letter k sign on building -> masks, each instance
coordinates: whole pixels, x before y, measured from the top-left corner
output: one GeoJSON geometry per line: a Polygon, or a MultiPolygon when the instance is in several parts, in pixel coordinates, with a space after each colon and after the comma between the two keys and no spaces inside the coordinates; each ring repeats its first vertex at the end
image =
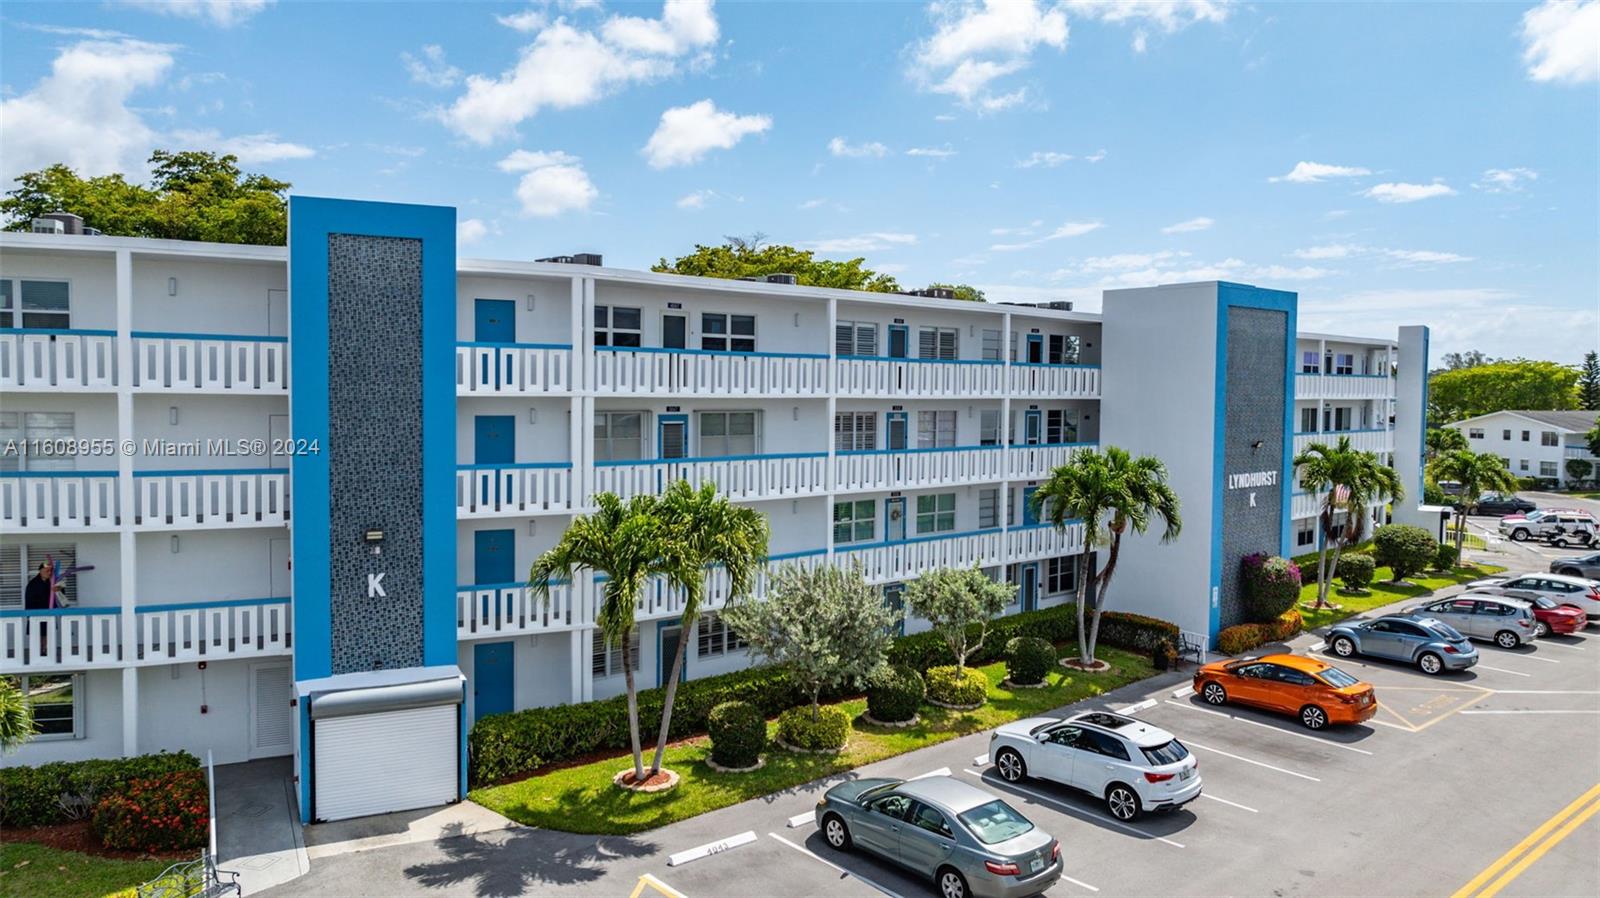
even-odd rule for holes
{"type": "Polygon", "coordinates": [[[367,598],[377,598],[388,597],[383,587],[382,582],[386,574],[382,572],[376,574],[372,573],[367,573],[367,598]]]}

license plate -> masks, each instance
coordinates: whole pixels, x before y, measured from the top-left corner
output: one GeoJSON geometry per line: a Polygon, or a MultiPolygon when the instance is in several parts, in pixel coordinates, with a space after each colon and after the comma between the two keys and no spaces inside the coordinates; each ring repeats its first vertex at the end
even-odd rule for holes
{"type": "Polygon", "coordinates": [[[1030,872],[1039,872],[1044,868],[1045,864],[1043,857],[1036,857],[1030,861],[1030,872]]]}
{"type": "Polygon", "coordinates": [[[1370,694],[1364,694],[1361,698],[1361,704],[1365,705],[1371,703],[1372,698],[1370,694]]]}
{"type": "Polygon", "coordinates": [[[1181,781],[1185,781],[1193,777],[1195,768],[1186,768],[1179,773],[1178,778],[1181,781]]]}

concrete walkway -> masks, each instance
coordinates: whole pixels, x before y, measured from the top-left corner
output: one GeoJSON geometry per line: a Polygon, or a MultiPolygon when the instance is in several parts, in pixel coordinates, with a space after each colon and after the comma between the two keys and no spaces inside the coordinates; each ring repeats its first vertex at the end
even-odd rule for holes
{"type": "Polygon", "coordinates": [[[455,837],[476,835],[523,827],[519,824],[468,800],[446,806],[406,811],[311,825],[305,829],[306,855],[313,860],[344,854],[455,837]]]}
{"type": "Polygon", "coordinates": [[[292,760],[287,756],[216,767],[218,868],[238,872],[243,894],[250,895],[303,876],[309,869],[293,782],[292,760]]]}

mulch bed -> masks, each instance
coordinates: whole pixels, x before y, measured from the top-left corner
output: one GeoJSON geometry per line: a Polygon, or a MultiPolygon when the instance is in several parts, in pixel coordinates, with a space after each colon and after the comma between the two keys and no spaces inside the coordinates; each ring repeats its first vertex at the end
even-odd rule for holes
{"type": "Polygon", "coordinates": [[[6,834],[6,841],[31,842],[55,849],[120,860],[146,860],[153,859],[177,861],[194,860],[195,849],[173,852],[143,852],[111,849],[104,847],[92,832],[88,820],[62,824],[12,829],[6,834]]]}

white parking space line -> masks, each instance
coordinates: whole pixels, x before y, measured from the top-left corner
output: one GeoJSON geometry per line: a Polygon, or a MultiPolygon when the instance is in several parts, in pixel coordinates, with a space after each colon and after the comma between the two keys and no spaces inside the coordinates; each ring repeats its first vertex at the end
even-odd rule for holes
{"type": "Polygon", "coordinates": [[[788,828],[797,828],[815,821],[815,814],[811,812],[807,813],[799,814],[789,818],[786,823],[788,828]]]}
{"type": "MultiPolygon", "coordinates": [[[[1004,788],[1020,791],[1060,811],[1082,819],[1091,819],[1088,813],[1065,803],[1059,799],[1027,786],[1013,783],[1006,783],[1004,788]]],[[[1092,818],[1094,822],[1120,829],[1138,836],[1162,842],[1181,849],[1185,847],[1182,843],[1135,828],[1105,817],[1096,815],[1092,818]]],[[[969,769],[962,771],[980,779],[984,779],[981,772],[969,769]]]]}
{"type": "Polygon", "coordinates": [[[1256,809],[1218,797],[1209,793],[1202,791],[1200,797],[1205,798],[1225,804],[1251,813],[1259,813],[1256,809]]]}
{"type": "Polygon", "coordinates": [[[989,754],[984,754],[975,757],[973,760],[973,766],[979,768],[988,766],[989,762],[989,754]]]}
{"type": "Polygon", "coordinates": [[[1155,706],[1157,703],[1155,699],[1147,699],[1121,709],[1118,713],[1125,714],[1131,714],[1139,712],[1155,706]]]}
{"type": "Polygon", "coordinates": [[[1060,878],[1063,880],[1087,890],[1091,892],[1099,892],[1098,888],[1076,879],[1067,876],[1063,874],[1060,878]]]}
{"type": "Polygon", "coordinates": [[[1234,754],[1194,742],[1192,739],[1186,738],[1182,741],[1189,747],[1202,749],[1206,751],[1285,774],[1314,782],[1322,782],[1319,778],[1283,768],[1234,754]]]}
{"type": "Polygon", "coordinates": [[[1392,722],[1381,720],[1375,717],[1365,722],[1369,724],[1378,725],[1392,728],[1403,732],[1412,733],[1416,731],[1392,722]]]}
{"type": "Polygon", "coordinates": [[[1457,713],[1464,715],[1506,715],[1529,714],[1537,715],[1584,714],[1600,714],[1600,709],[1583,709],[1567,710],[1545,709],[1506,709],[1504,710],[1464,710],[1457,713]]]}
{"type": "Polygon", "coordinates": [[[1326,646],[1326,642],[1322,641],[1321,640],[1308,648],[1307,652],[1321,652],[1326,646]]]}
{"type": "Polygon", "coordinates": [[[1183,696],[1186,694],[1192,694],[1194,690],[1192,686],[1185,686],[1175,690],[1171,694],[1171,698],[1178,698],[1183,696]]]}
{"type": "Polygon", "coordinates": [[[1530,677],[1531,674],[1485,665],[1480,663],[1477,667],[1484,670],[1490,670],[1511,675],[1526,677],[1530,677]]]}
{"type": "Polygon", "coordinates": [[[913,780],[917,780],[926,778],[942,776],[949,776],[953,773],[949,767],[942,767],[935,770],[924,773],[912,778],[913,780]]]}
{"type": "Polygon", "coordinates": [[[667,864],[670,868],[727,851],[740,846],[757,842],[757,835],[752,831],[747,831],[719,841],[705,844],[670,855],[667,864]]]}
{"type": "Polygon", "coordinates": [[[892,898],[903,898],[899,894],[862,875],[847,869],[824,858],[805,847],[769,831],[768,835],[784,845],[825,865],[846,876],[857,880],[892,898]]]}
{"type": "Polygon", "coordinates": [[[1562,663],[1560,661],[1553,659],[1542,658],[1532,654],[1518,654],[1517,656],[1525,659],[1537,662],[1556,664],[1562,663]]]}
{"type": "Polygon", "coordinates": [[[1188,710],[1215,715],[1266,729],[1288,736],[1305,739],[1327,746],[1337,748],[1364,755],[1371,756],[1372,752],[1330,740],[1306,734],[1289,731],[1280,727],[1231,714],[1212,710],[1169,700],[1167,703],[1188,710]]]}
{"type": "Polygon", "coordinates": [[[1493,694],[1502,695],[1537,695],[1541,694],[1552,695],[1600,695],[1600,690],[1506,690],[1496,689],[1493,694]]]}

